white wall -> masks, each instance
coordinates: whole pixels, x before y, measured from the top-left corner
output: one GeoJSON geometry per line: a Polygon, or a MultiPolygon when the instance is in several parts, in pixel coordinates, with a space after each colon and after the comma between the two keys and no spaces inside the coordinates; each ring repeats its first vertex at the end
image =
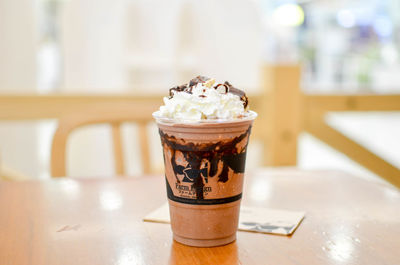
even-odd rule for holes
{"type": "MultiPolygon", "coordinates": [[[[0,93],[33,93],[37,91],[36,78],[37,23],[37,2],[33,0],[0,0],[0,93]]],[[[27,175],[38,175],[40,170],[37,153],[37,130],[38,128],[36,123],[0,122],[0,151],[2,161],[8,166],[16,169],[27,175]]]]}
{"type": "Polygon", "coordinates": [[[76,92],[83,93],[87,92],[96,93],[109,93],[124,92],[126,87],[124,57],[124,31],[125,12],[126,0],[70,0],[63,3],[61,13],[61,51],[63,59],[62,64],[62,68],[63,84],[61,90],[63,92],[76,92]]]}
{"type": "Polygon", "coordinates": [[[1,92],[31,92],[35,90],[36,84],[36,56],[37,42],[36,19],[36,1],[30,0],[0,0],[0,86],[1,92]]]}
{"type": "MultiPolygon", "coordinates": [[[[63,58],[62,66],[63,86],[58,90],[68,93],[83,93],[166,92],[168,88],[180,83],[186,82],[195,75],[201,74],[228,80],[238,86],[245,86],[247,90],[257,87],[259,83],[258,74],[261,57],[261,28],[256,5],[252,2],[240,0],[229,1],[155,0],[118,0],[110,2],[109,0],[71,0],[63,2],[61,21],[61,50],[63,58]],[[228,7],[231,12],[225,12],[228,7]]],[[[113,162],[110,154],[112,149],[110,131],[105,125],[75,132],[68,146],[68,175],[113,175],[113,162]]],[[[137,167],[138,158],[134,151],[136,143],[127,143],[125,152],[128,158],[127,164],[128,172],[132,174],[140,172],[137,167]]],[[[135,127],[124,126],[124,136],[135,137],[135,127]]],[[[157,135],[153,141],[159,141],[157,135]]]]}

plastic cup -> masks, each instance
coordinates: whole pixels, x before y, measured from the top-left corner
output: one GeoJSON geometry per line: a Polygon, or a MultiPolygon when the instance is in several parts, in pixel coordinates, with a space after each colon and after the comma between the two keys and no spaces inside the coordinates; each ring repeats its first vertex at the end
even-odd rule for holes
{"type": "Polygon", "coordinates": [[[158,126],[163,150],[167,192],[173,238],[177,241],[186,245],[201,247],[209,247],[227,244],[235,240],[237,231],[245,168],[246,152],[253,121],[258,115],[250,110],[244,117],[230,120],[206,120],[198,122],[182,121],[163,118],[153,114],[158,126]]]}

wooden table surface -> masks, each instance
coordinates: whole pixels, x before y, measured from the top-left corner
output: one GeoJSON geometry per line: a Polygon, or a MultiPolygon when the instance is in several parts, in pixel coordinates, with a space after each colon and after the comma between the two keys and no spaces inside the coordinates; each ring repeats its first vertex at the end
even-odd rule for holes
{"type": "Polygon", "coordinates": [[[58,179],[43,181],[15,182],[0,182],[0,265],[59,264],[89,265],[172,264],[367,264],[400,264],[400,192],[391,186],[363,180],[341,172],[325,171],[271,170],[261,169],[247,174],[242,205],[264,206],[271,208],[306,211],[306,217],[291,237],[245,232],[238,232],[237,242],[224,246],[213,248],[192,248],[173,242],[169,225],[142,222],[143,217],[166,201],[164,177],[160,176],[120,179],[58,179]]]}

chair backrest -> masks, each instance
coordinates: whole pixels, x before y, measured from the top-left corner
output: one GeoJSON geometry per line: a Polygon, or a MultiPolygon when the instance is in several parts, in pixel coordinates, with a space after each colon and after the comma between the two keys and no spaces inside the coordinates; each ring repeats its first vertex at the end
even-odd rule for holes
{"type": "Polygon", "coordinates": [[[99,105],[89,105],[73,111],[68,111],[59,121],[58,127],[54,135],[51,153],[51,173],[52,177],[59,177],[66,176],[66,148],[68,137],[73,130],[87,125],[102,124],[111,124],[112,135],[114,150],[115,168],[116,174],[120,176],[124,175],[123,152],[121,138],[121,124],[125,122],[132,122],[138,125],[139,131],[139,141],[141,158],[143,173],[147,174],[151,172],[150,156],[149,147],[149,142],[147,132],[147,126],[152,120],[151,112],[155,110],[147,108],[146,105],[118,104],[103,104],[99,105]]]}

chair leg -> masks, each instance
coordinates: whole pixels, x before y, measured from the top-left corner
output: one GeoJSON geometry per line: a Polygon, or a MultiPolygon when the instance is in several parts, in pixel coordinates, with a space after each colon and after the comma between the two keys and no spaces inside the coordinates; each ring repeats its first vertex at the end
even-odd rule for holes
{"type": "Polygon", "coordinates": [[[138,127],[139,127],[139,131],[140,149],[141,153],[142,165],[143,173],[148,175],[151,171],[150,157],[149,146],[148,134],[147,127],[147,123],[140,123],[138,127]]]}
{"type": "Polygon", "coordinates": [[[114,123],[110,126],[112,126],[112,133],[113,141],[114,151],[115,169],[118,176],[123,176],[125,172],[124,171],[123,151],[122,149],[121,136],[120,124],[118,123],[114,123]]]}

